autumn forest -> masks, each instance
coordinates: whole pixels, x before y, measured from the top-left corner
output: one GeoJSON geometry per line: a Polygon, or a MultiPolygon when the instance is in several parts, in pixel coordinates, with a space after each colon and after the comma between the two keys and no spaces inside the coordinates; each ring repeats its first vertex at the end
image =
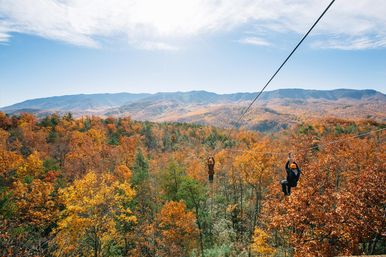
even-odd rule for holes
{"type": "Polygon", "coordinates": [[[232,130],[186,123],[156,123],[135,121],[128,117],[116,118],[83,117],[75,118],[70,114],[60,116],[55,113],[40,119],[28,113],[15,116],[0,113],[0,256],[193,256],[213,257],[231,256],[336,256],[385,253],[386,167],[385,124],[370,120],[316,119],[277,132],[264,134],[245,130],[232,130]],[[285,165],[290,151],[303,172],[297,186],[288,197],[283,195],[279,181],[286,178],[285,165]],[[213,183],[208,182],[207,156],[213,156],[215,161],[213,183]]]}

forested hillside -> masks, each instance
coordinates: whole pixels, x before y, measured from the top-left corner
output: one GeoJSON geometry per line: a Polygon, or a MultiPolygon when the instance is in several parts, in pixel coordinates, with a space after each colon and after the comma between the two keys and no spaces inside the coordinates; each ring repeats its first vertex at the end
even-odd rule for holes
{"type": "MultiPolygon", "coordinates": [[[[88,94],[53,97],[29,100],[0,109],[9,114],[19,114],[25,112],[35,114],[40,118],[53,113],[64,114],[70,112],[76,117],[96,115],[102,117],[124,117],[129,116],[136,120],[159,122],[186,122],[232,129],[234,120],[237,120],[241,112],[250,104],[256,93],[219,94],[203,91],[192,91],[190,92],[177,92],[150,94],[132,94],[128,93],[110,94],[88,94]]],[[[324,90],[286,89],[273,90],[275,91],[264,92],[258,102],[251,110],[241,124],[241,128],[262,132],[274,132],[285,129],[295,124],[300,124],[308,120],[312,117],[334,117],[340,119],[371,119],[381,122],[386,122],[385,115],[386,97],[383,93],[372,90],[360,90],[346,89],[324,90]]]]}
{"type": "Polygon", "coordinates": [[[31,114],[11,116],[0,113],[0,256],[234,256],[327,256],[385,253],[386,159],[385,130],[386,124],[370,120],[316,119],[298,124],[269,135],[243,130],[228,130],[194,124],[138,122],[128,117],[118,118],[103,118],[93,117],[73,118],[70,114],[60,117],[56,114],[39,119],[31,114]],[[284,167],[290,151],[303,171],[298,184],[290,196],[284,196],[279,183],[286,175],[284,167]],[[214,182],[209,184],[206,161],[208,156],[215,156],[214,182]]]}

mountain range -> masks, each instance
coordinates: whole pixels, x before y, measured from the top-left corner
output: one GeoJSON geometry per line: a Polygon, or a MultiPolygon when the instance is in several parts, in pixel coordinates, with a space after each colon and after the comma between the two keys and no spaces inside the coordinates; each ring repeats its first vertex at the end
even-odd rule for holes
{"type": "MultiPolygon", "coordinates": [[[[145,93],[137,94],[126,93],[106,94],[86,94],[59,96],[29,100],[9,106],[1,108],[0,111],[12,114],[27,112],[42,116],[54,112],[61,114],[70,112],[76,116],[88,115],[109,116],[130,116],[134,119],[161,122],[166,121],[191,122],[226,127],[232,127],[235,121],[245,107],[256,97],[257,93],[218,94],[204,91],[192,91],[190,92],[174,92],[149,94],[145,93]]],[[[292,124],[301,122],[305,119],[318,117],[355,118],[371,118],[382,122],[386,121],[386,94],[373,90],[358,90],[346,89],[326,90],[280,89],[272,91],[264,92],[240,125],[250,129],[262,131],[270,131],[285,128],[292,124]]]]}

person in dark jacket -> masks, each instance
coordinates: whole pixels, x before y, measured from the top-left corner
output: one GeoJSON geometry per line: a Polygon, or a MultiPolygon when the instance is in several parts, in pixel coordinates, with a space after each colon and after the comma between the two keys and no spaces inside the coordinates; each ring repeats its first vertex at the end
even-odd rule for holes
{"type": "Polygon", "coordinates": [[[283,190],[284,195],[290,195],[291,193],[291,189],[292,187],[296,187],[301,174],[301,171],[297,163],[293,161],[292,162],[291,155],[290,155],[287,162],[286,163],[285,168],[287,175],[287,176],[286,180],[283,180],[280,182],[282,187],[282,192],[283,190]]]}
{"type": "Polygon", "coordinates": [[[210,156],[209,158],[208,156],[207,162],[208,168],[209,182],[212,183],[213,181],[214,172],[214,168],[215,162],[214,157],[210,156]]]}

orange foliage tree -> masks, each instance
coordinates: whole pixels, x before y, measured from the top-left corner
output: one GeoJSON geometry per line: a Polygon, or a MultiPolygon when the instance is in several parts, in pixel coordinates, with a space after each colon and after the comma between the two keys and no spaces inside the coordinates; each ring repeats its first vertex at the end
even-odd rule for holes
{"type": "Polygon", "coordinates": [[[180,201],[180,202],[171,201],[164,204],[160,212],[157,219],[160,235],[158,242],[160,249],[160,256],[188,256],[190,251],[197,245],[196,241],[198,234],[195,217],[194,213],[186,210],[186,206],[184,202],[180,201]]]}
{"type": "Polygon", "coordinates": [[[365,139],[353,139],[334,145],[326,145],[316,156],[310,157],[308,162],[304,163],[303,168],[304,173],[298,189],[287,199],[281,201],[276,197],[281,197],[278,189],[272,189],[271,199],[267,204],[266,214],[268,222],[274,231],[279,231],[284,235],[289,234],[288,243],[295,249],[295,256],[331,256],[353,254],[372,253],[384,233],[384,224],[386,198],[384,193],[386,189],[386,178],[384,161],[385,157],[385,147],[375,140],[365,139]]]}

